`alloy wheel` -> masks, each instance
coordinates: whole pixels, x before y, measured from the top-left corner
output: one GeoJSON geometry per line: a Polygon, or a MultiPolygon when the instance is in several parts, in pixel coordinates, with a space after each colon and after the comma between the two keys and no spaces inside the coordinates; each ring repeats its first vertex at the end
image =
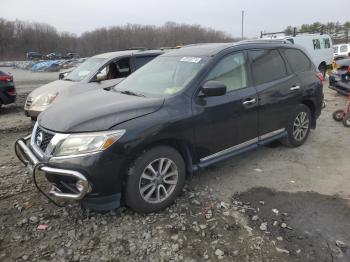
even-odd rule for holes
{"type": "Polygon", "coordinates": [[[296,141],[302,141],[306,136],[308,132],[309,126],[310,123],[309,118],[306,112],[300,112],[297,116],[294,121],[293,128],[293,135],[296,141]]]}
{"type": "Polygon", "coordinates": [[[167,158],[160,158],[151,162],[144,170],[141,176],[139,184],[139,191],[143,200],[149,203],[158,203],[162,202],[170,197],[174,190],[178,182],[179,175],[177,166],[171,159],[167,158]]]}

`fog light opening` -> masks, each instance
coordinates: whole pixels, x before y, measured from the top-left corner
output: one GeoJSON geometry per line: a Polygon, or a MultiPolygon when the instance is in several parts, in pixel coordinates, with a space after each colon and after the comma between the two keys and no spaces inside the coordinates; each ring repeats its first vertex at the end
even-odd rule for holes
{"type": "Polygon", "coordinates": [[[91,190],[91,187],[90,186],[86,181],[82,180],[78,180],[75,185],[78,191],[81,192],[87,187],[87,192],[88,194],[91,190]]]}

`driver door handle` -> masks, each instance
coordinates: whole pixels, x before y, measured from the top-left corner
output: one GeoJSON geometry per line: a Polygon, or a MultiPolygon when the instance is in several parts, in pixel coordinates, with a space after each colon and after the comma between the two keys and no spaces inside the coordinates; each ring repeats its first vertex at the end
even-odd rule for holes
{"type": "Polygon", "coordinates": [[[244,105],[248,105],[256,103],[256,99],[254,98],[249,99],[245,100],[242,104],[244,105]]]}
{"type": "Polygon", "coordinates": [[[299,85],[295,85],[290,88],[291,91],[300,89],[300,86],[299,85]]]}

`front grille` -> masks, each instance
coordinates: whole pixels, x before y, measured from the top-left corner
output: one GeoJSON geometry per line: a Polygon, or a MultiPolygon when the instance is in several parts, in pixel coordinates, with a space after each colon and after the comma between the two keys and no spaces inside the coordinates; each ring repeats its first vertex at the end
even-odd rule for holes
{"type": "Polygon", "coordinates": [[[44,130],[38,126],[37,125],[37,130],[36,128],[34,143],[44,152],[45,152],[47,147],[54,136],[54,134],[45,130],[44,130]]]}

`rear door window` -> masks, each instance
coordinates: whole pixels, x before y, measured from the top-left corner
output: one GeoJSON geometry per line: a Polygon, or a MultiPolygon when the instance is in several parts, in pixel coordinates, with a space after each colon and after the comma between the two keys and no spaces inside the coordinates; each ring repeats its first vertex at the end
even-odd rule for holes
{"type": "Polygon", "coordinates": [[[313,66],[311,61],[309,59],[304,53],[299,50],[295,49],[284,49],[283,52],[288,61],[289,64],[294,72],[306,72],[312,70],[313,66]]]}
{"type": "Polygon", "coordinates": [[[273,49],[271,50],[253,50],[249,51],[252,62],[252,72],[254,80],[256,85],[259,85],[281,79],[287,76],[287,71],[285,63],[278,50],[273,49]]]}

